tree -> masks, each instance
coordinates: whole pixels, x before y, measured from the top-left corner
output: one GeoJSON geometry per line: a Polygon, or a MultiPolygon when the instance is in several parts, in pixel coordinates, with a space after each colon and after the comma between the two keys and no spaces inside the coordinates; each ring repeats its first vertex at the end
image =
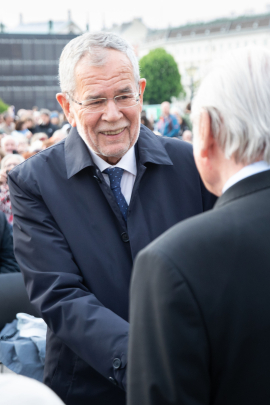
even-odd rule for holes
{"type": "Polygon", "coordinates": [[[0,113],[1,113],[5,112],[8,108],[9,107],[8,105],[4,103],[4,102],[0,97],[0,113]]]}
{"type": "Polygon", "coordinates": [[[147,82],[146,89],[144,95],[144,100],[150,104],[159,104],[165,101],[170,101],[172,96],[178,97],[181,93],[185,93],[181,83],[181,78],[177,64],[174,59],[173,56],[168,53],[162,48],[159,48],[152,50],[140,60],[141,77],[146,78],[147,82]]]}

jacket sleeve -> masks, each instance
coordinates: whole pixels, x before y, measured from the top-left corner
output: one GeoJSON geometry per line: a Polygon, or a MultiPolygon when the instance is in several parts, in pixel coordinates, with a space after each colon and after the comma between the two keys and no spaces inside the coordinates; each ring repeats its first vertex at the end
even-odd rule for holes
{"type": "MultiPolygon", "coordinates": [[[[49,327],[69,348],[107,379],[113,378],[121,389],[125,389],[127,353],[127,345],[129,324],[102,304],[86,287],[82,276],[66,240],[43,200],[36,184],[30,184],[19,177],[18,171],[13,170],[9,177],[9,184],[14,217],[14,244],[15,254],[23,274],[29,298],[49,327]],[[113,366],[113,362],[116,358],[121,360],[121,364],[116,370],[113,366]]],[[[57,203],[57,195],[54,203],[57,203]]]]}
{"type": "Polygon", "coordinates": [[[188,405],[192,404],[205,405],[210,404],[209,348],[204,323],[196,301],[189,287],[179,271],[174,264],[156,249],[149,247],[140,253],[135,263],[131,288],[130,321],[130,336],[128,362],[128,405],[188,405]]]}
{"type": "Polygon", "coordinates": [[[1,230],[0,241],[1,239],[0,248],[0,274],[2,273],[21,272],[15,258],[13,250],[13,239],[11,234],[11,230],[10,226],[7,221],[6,217],[4,213],[0,213],[1,230]]]}

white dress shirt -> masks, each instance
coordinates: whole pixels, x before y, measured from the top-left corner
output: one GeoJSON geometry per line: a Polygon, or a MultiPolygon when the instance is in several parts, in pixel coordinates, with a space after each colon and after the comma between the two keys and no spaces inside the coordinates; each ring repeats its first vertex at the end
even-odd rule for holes
{"type": "Polygon", "coordinates": [[[258,173],[268,170],[270,170],[270,166],[267,162],[262,160],[251,164],[246,166],[238,172],[231,177],[229,179],[225,184],[222,190],[222,194],[223,193],[232,186],[243,179],[258,173]]]}
{"type": "MultiPolygon", "coordinates": [[[[120,188],[121,186],[121,191],[125,198],[128,205],[129,205],[132,193],[133,188],[137,173],[137,167],[136,162],[135,151],[134,146],[128,150],[128,151],[121,159],[117,164],[113,166],[108,163],[101,158],[96,154],[88,147],[92,158],[94,162],[101,172],[108,168],[112,168],[117,167],[124,169],[123,175],[121,181],[120,188]]],[[[104,178],[108,185],[110,185],[109,175],[102,173],[104,178]]]]}

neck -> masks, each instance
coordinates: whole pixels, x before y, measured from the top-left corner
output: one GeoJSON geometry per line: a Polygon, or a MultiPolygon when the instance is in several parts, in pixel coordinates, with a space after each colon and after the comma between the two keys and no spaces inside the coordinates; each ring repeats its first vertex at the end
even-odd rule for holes
{"type": "Polygon", "coordinates": [[[116,157],[108,157],[98,154],[99,157],[111,165],[115,165],[121,160],[121,156],[120,158],[116,157]]]}

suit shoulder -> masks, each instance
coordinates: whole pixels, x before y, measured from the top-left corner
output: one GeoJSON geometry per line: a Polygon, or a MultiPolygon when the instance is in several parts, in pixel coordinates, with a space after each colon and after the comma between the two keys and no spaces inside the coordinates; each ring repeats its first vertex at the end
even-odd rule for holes
{"type": "Polygon", "coordinates": [[[213,246],[217,246],[219,243],[223,245],[227,239],[231,237],[232,230],[231,225],[231,220],[228,220],[228,207],[223,209],[211,210],[180,222],[171,228],[150,244],[144,251],[153,253],[158,252],[172,258],[180,258],[184,260],[195,260],[201,252],[213,252],[213,246]]]}
{"type": "Polygon", "coordinates": [[[160,136],[154,135],[157,136],[163,146],[167,151],[170,155],[183,156],[192,156],[193,158],[193,149],[192,144],[183,141],[177,138],[162,137],[160,136]]]}
{"type": "Polygon", "coordinates": [[[58,143],[44,150],[37,153],[15,167],[8,175],[12,178],[19,176],[20,177],[24,177],[24,174],[29,174],[30,171],[37,170],[41,168],[44,162],[53,159],[54,161],[59,158],[64,157],[64,145],[65,139],[58,143]]]}

